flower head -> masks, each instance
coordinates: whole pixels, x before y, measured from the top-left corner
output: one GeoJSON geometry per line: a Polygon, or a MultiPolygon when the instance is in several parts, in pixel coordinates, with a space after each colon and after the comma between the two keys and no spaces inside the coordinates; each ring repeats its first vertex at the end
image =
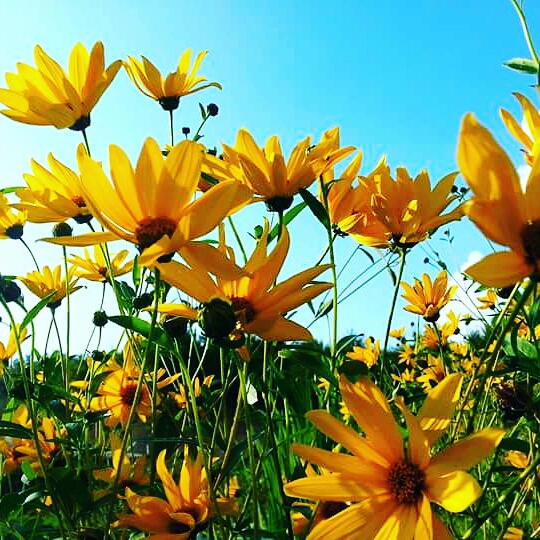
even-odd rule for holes
{"type": "MultiPolygon", "coordinates": [[[[245,275],[233,281],[222,277],[213,278],[201,267],[194,266],[190,268],[174,261],[160,267],[162,277],[165,281],[188,294],[206,307],[216,309],[208,315],[227,323],[222,337],[225,337],[235,330],[256,335],[266,340],[312,340],[311,334],[307,329],[283,316],[289,311],[306,302],[332,286],[328,283],[309,283],[327,269],[330,265],[321,265],[303,271],[280,283],[275,284],[277,276],[283,264],[289,248],[289,236],[285,227],[282,231],[282,235],[271,253],[267,254],[269,226],[266,222],[264,232],[251,256],[243,269],[245,275]]],[[[197,320],[198,312],[189,306],[174,304],[163,304],[158,308],[161,312],[197,320]]],[[[223,233],[220,244],[233,261],[233,251],[226,247],[223,233]]]]}
{"type": "Polygon", "coordinates": [[[369,367],[373,367],[377,362],[379,358],[380,352],[380,340],[373,341],[375,340],[369,336],[365,341],[364,346],[354,346],[352,352],[347,353],[347,358],[360,361],[364,363],[369,367]]]}
{"type": "Polygon", "coordinates": [[[459,397],[462,377],[456,374],[448,377],[428,395],[417,417],[412,415],[401,400],[398,405],[406,421],[408,432],[408,444],[406,450],[400,429],[382,392],[368,379],[362,378],[355,384],[342,377],[340,387],[346,405],[365,434],[361,436],[335,419],[325,410],[311,411],[307,416],[317,428],[347,449],[351,454],[340,454],[299,444],[293,445],[293,451],[302,458],[327,469],[333,473],[296,480],[286,485],[285,490],[288,495],[323,501],[327,500],[351,503],[348,507],[329,519],[318,524],[309,535],[310,540],[394,538],[406,539],[421,538],[430,539],[450,538],[445,527],[432,511],[430,502],[434,502],[451,512],[461,512],[470,506],[480,495],[481,489],[477,481],[466,471],[488,455],[499,443],[505,432],[494,428],[485,429],[432,456],[430,449],[448,427],[459,397]]]}
{"type": "Polygon", "coordinates": [[[475,196],[464,204],[464,211],[488,239],[508,247],[510,251],[497,252],[489,255],[470,267],[466,271],[472,278],[486,286],[499,288],[515,284],[524,278],[539,273],[540,266],[540,159],[535,159],[524,192],[521,186],[518,174],[509,158],[487,129],[480,125],[472,114],[467,114],[463,120],[458,145],[457,160],[462,174],[475,196]]]}
{"type": "Polygon", "coordinates": [[[18,352],[18,343],[20,344],[26,338],[27,334],[27,329],[25,328],[20,332],[18,326],[16,329],[12,327],[10,331],[8,341],[6,346],[3,342],[0,342],[0,377],[2,377],[10,359],[18,352]]]}
{"type": "MultiPolygon", "coordinates": [[[[126,488],[126,499],[129,507],[135,513],[120,515],[116,526],[121,528],[130,527],[150,533],[149,539],[178,540],[186,540],[193,537],[193,531],[200,530],[216,511],[212,506],[208,490],[208,480],[205,470],[202,466],[202,455],[198,453],[196,459],[192,460],[186,447],[184,454],[184,460],[180,474],[179,482],[175,482],[165,462],[166,450],[159,453],[156,465],[157,473],[162,482],[165,493],[166,500],[157,497],[136,495],[131,489],[126,488]]],[[[217,511],[222,513],[230,506],[227,501],[217,499],[217,511]]]]}
{"type": "Polygon", "coordinates": [[[104,50],[102,42],[97,42],[89,53],[81,43],[76,44],[70,55],[68,74],[64,71],[58,63],[45,53],[37,44],[34,52],[36,68],[22,63],[17,64],[18,74],[10,73],[6,74],[7,89],[0,89],[0,101],[9,108],[0,112],[14,120],[28,124],[45,125],[52,125],[58,128],[69,128],[75,130],[85,129],[90,123],[90,113],[104,92],[111,83],[121,66],[120,60],[114,62],[106,69],[104,63],[104,50]]]}
{"type": "Polygon", "coordinates": [[[532,166],[536,157],[540,154],[540,113],[537,109],[526,97],[517,92],[513,94],[517,99],[522,107],[524,120],[528,132],[522,127],[508,111],[502,108],[500,112],[503,122],[508,130],[524,147],[525,159],[528,164],[532,166]]]}
{"type": "Polygon", "coordinates": [[[317,178],[338,161],[353,151],[352,147],[332,150],[332,141],[323,142],[311,149],[311,138],[307,137],[296,145],[286,162],[278,137],[274,135],[268,139],[264,148],[259,147],[250,133],[242,128],[238,133],[234,148],[223,144],[223,161],[211,155],[205,155],[205,168],[210,175],[220,181],[229,178],[236,178],[249,188],[251,192],[265,202],[270,211],[282,212],[292,205],[293,198],[300,190],[309,187],[317,178]]]}
{"type": "Polygon", "coordinates": [[[162,257],[170,256],[178,251],[185,257],[201,257],[208,267],[213,268],[223,259],[207,244],[193,241],[214,229],[228,213],[232,207],[238,204],[239,183],[232,180],[222,182],[208,190],[196,200],[192,200],[200,177],[203,148],[200,144],[186,140],[178,144],[164,157],[158,144],[154,139],[148,138],[144,143],[136,168],[132,167],[126,154],[118,146],[110,145],[110,164],[112,183],[105,174],[101,165],[89,157],[83,147],[79,147],[78,158],[81,175],[81,187],[84,199],[90,211],[109,233],[90,233],[76,237],[47,239],[52,242],[66,245],[89,245],[121,238],[135,244],[141,252],[140,264],[152,265],[162,257]]]}
{"type": "Polygon", "coordinates": [[[92,217],[86,206],[80,186],[79,177],[75,172],[54,158],[52,154],[48,154],[49,170],[32,159],[31,163],[32,173],[23,174],[28,187],[16,189],[16,194],[21,201],[13,206],[28,212],[28,221],[36,223],[49,223],[62,222],[72,217],[78,223],[88,223],[92,217]]]}
{"type": "Polygon", "coordinates": [[[423,274],[422,281],[416,279],[413,287],[404,282],[400,283],[405,292],[402,297],[411,303],[404,308],[407,311],[420,315],[428,322],[433,322],[437,321],[440,315],[440,311],[451,299],[457,289],[456,285],[449,288],[447,284],[448,276],[445,271],[441,271],[433,283],[428,274],[423,274]]]}
{"type": "Polygon", "coordinates": [[[17,278],[35,295],[42,299],[50,297],[48,305],[51,309],[59,306],[61,301],[68,293],[70,294],[83,287],[76,285],[78,279],[75,275],[75,270],[73,266],[69,268],[67,277],[62,278],[62,267],[59,265],[52,270],[48,266],[44,266],[41,271],[34,271],[29,273],[24,277],[17,278]]]}
{"type": "Polygon", "coordinates": [[[69,262],[75,267],[74,274],[77,276],[92,281],[104,282],[108,281],[112,278],[125,274],[131,271],[133,266],[133,261],[123,263],[128,255],[128,250],[123,250],[113,256],[110,256],[110,268],[112,271],[112,276],[109,275],[109,269],[105,258],[103,245],[95,245],[93,251],[93,258],[86,248],[84,258],[74,255],[69,258],[69,262]]]}
{"type": "Polygon", "coordinates": [[[27,213],[24,211],[14,210],[13,205],[10,205],[5,195],[0,191],[0,239],[20,239],[23,235],[24,226],[27,220],[27,213]]]}
{"type": "Polygon", "coordinates": [[[191,49],[187,49],[180,58],[177,69],[163,78],[158,69],[146,58],[142,56],[142,62],[135,58],[128,56],[128,61],[123,64],[130,78],[141,92],[147,96],[158,101],[164,110],[172,111],[178,107],[180,98],[199,91],[209,87],[216,87],[221,89],[221,85],[216,82],[204,83],[208,80],[201,76],[197,76],[197,72],[208,51],[203,51],[198,54],[190,72],[191,54],[191,49]]]}

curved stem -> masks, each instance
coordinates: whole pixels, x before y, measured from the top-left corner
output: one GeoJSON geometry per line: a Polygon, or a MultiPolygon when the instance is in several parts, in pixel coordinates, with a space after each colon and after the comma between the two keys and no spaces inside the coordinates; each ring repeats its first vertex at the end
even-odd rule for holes
{"type": "Polygon", "coordinates": [[[516,0],[511,0],[520,20],[525,39],[531,55],[538,65],[539,59],[535,49],[526,20],[524,12],[521,7],[516,0]]]}
{"type": "Polygon", "coordinates": [[[21,236],[20,240],[25,247],[28,251],[35,265],[38,272],[40,271],[40,268],[35,257],[33,253],[27,244],[21,236]]]}

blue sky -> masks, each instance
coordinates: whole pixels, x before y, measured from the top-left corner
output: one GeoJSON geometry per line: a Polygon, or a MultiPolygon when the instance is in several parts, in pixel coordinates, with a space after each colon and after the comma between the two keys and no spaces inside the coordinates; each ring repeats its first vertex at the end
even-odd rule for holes
{"type": "MultiPolygon", "coordinates": [[[[468,3],[448,0],[404,2],[400,0],[320,1],[191,2],[166,0],[156,3],[138,1],[76,2],[54,0],[46,2],[21,1],[4,6],[0,24],[0,72],[13,71],[18,60],[33,65],[33,46],[39,44],[64,67],[72,47],[79,40],[89,48],[98,40],[104,41],[107,61],[144,54],[164,72],[172,71],[185,48],[210,51],[199,73],[223,84],[223,90],[211,89],[183,99],[176,120],[177,134],[183,124],[195,129],[198,121],[198,101],[218,103],[221,112],[204,131],[206,145],[233,144],[238,128],[247,127],[261,145],[269,135],[279,135],[287,152],[309,133],[317,140],[326,129],[339,125],[343,144],[362,148],[366,172],[385,154],[392,168],[403,164],[413,174],[427,167],[433,183],[456,168],[455,151],[460,121],[465,112],[473,111],[494,133],[519,166],[522,162],[518,144],[505,132],[497,112],[502,106],[519,116],[519,109],[510,92],[519,91],[537,100],[530,86],[533,80],[502,67],[502,62],[512,57],[529,55],[510,0],[477,0],[468,3]]],[[[109,143],[120,144],[135,160],[145,137],[151,135],[164,145],[168,140],[167,114],[134,88],[122,71],[94,110],[89,135],[93,156],[106,162],[109,143]]],[[[75,166],[75,149],[80,140],[79,134],[50,127],[25,126],[0,117],[0,187],[23,185],[22,174],[28,171],[31,157],[43,164],[49,151],[68,165],[75,166]]],[[[389,279],[385,274],[364,288],[360,294],[344,303],[340,332],[362,332],[382,337],[391,296],[389,279]]],[[[325,232],[307,215],[292,226],[292,250],[283,276],[313,264],[321,251],[325,232]]],[[[472,250],[489,250],[470,222],[452,226],[453,246],[437,240],[443,234],[436,234],[431,244],[441,254],[452,272],[460,268],[472,250]]],[[[20,247],[6,241],[0,244],[3,261],[0,272],[7,274],[27,271],[31,264],[20,247]]],[[[529,0],[524,5],[539,47],[540,37],[540,2],[529,0]]],[[[246,233],[262,220],[264,211],[261,205],[239,220],[239,227],[246,233]]],[[[407,278],[422,273],[425,253],[419,246],[412,253],[407,278]]],[[[33,243],[41,263],[58,264],[61,254],[33,243]]],[[[339,258],[344,261],[356,245],[348,238],[339,244],[339,258]]],[[[367,259],[359,256],[351,269],[351,277],[365,268],[367,259]]],[[[28,240],[43,234],[43,230],[28,226],[28,240]]]]}

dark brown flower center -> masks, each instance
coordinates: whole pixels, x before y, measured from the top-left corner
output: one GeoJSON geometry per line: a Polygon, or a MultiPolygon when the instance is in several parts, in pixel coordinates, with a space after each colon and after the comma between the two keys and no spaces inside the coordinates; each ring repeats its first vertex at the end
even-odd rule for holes
{"type": "Polygon", "coordinates": [[[348,508],[347,504],[343,502],[331,501],[324,501],[319,504],[317,511],[320,516],[324,519],[328,519],[332,517],[342,511],[348,508]]]}
{"type": "Polygon", "coordinates": [[[431,303],[429,303],[426,307],[425,312],[423,318],[428,322],[432,323],[436,322],[439,318],[440,314],[439,308],[431,303]]]}
{"type": "Polygon", "coordinates": [[[540,220],[529,222],[521,232],[521,238],[524,250],[525,250],[527,262],[532,265],[537,269],[537,264],[540,260],[540,220]]]}
{"type": "Polygon", "coordinates": [[[86,204],[84,200],[81,196],[76,196],[72,198],[72,202],[78,206],[76,207],[82,208],[86,208],[86,204]]]}
{"type": "Polygon", "coordinates": [[[425,473],[414,464],[409,462],[403,461],[393,465],[390,470],[388,476],[388,482],[390,487],[390,491],[394,494],[396,501],[400,504],[409,505],[413,505],[417,503],[421,500],[423,492],[425,488],[425,473]]]}
{"type": "Polygon", "coordinates": [[[165,235],[172,237],[173,234],[176,228],[176,223],[168,217],[158,217],[154,218],[146,218],[139,222],[139,224],[135,231],[135,234],[139,248],[143,250],[151,246],[159,240],[165,235]]]}
{"type": "Polygon", "coordinates": [[[132,406],[135,400],[135,397],[137,385],[136,382],[128,382],[122,386],[120,392],[120,396],[123,404],[130,406],[132,406]]]}
{"type": "Polygon", "coordinates": [[[250,301],[244,298],[240,297],[232,297],[231,300],[232,308],[236,315],[238,321],[242,327],[250,323],[254,320],[256,316],[256,312],[253,306],[250,301]]]}
{"type": "Polygon", "coordinates": [[[167,525],[167,532],[170,534],[184,534],[190,531],[191,529],[187,524],[180,522],[171,520],[167,525]]]}

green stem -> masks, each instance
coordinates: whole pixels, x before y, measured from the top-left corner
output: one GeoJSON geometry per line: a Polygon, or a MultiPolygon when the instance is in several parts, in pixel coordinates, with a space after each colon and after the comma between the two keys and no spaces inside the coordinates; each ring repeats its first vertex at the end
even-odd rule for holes
{"type": "Polygon", "coordinates": [[[91,153],[87,136],[86,131],[84,128],[82,131],[82,134],[84,141],[85,146],[89,157],[91,157],[91,153]]]}
{"type": "Polygon", "coordinates": [[[173,114],[173,110],[170,110],[169,112],[170,126],[170,132],[171,146],[174,146],[174,131],[173,114]]]}
{"type": "Polygon", "coordinates": [[[534,47],[534,45],[530,33],[526,20],[524,12],[521,7],[516,0],[511,0],[512,3],[518,15],[527,44],[531,55],[538,65],[539,63],[539,59],[534,47]]]}

